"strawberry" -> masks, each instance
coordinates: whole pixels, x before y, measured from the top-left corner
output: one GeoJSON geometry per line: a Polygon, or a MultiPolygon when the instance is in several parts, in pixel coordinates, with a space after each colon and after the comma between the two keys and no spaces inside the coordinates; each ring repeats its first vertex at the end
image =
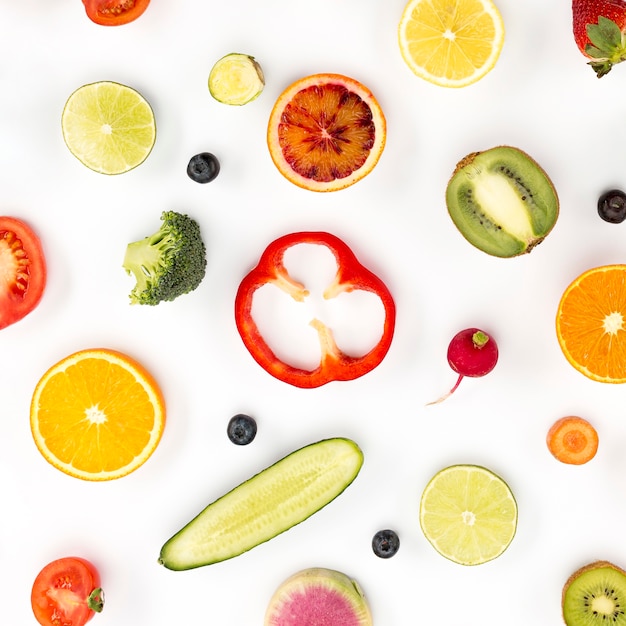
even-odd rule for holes
{"type": "Polygon", "coordinates": [[[572,0],[573,24],[573,31],[576,44],[583,54],[592,61],[588,63],[595,71],[598,77],[602,77],[609,72],[614,65],[626,59],[626,0],[572,0]]]}

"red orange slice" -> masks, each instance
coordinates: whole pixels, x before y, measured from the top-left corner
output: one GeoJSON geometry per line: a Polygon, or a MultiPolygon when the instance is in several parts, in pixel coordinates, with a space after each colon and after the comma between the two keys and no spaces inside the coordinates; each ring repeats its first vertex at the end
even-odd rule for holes
{"type": "Polygon", "coordinates": [[[350,186],[370,173],[380,158],[386,139],[386,121],[380,106],[371,91],[359,82],[343,75],[326,73],[308,76],[297,81],[287,88],[278,98],[272,110],[268,125],[267,138],[270,154],[278,170],[291,182],[303,188],[320,192],[334,191],[350,186]]]}

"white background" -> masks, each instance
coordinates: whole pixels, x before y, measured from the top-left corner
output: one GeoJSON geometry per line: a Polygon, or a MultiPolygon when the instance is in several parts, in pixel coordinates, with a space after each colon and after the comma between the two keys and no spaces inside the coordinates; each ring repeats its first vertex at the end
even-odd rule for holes
{"type": "Polygon", "coordinates": [[[553,323],[559,298],[572,279],[591,266],[626,261],[626,226],[608,225],[596,215],[597,196],[608,187],[626,186],[625,66],[598,80],[573,43],[569,2],[498,0],[507,31],[504,48],[495,69],[476,85],[459,90],[443,89],[416,78],[404,64],[395,38],[404,0],[239,1],[226,3],[154,0],[140,20],[115,29],[90,23],[79,0],[0,1],[0,212],[26,220],[39,234],[45,249],[50,277],[44,298],[33,314],[0,332],[0,570],[3,623],[22,626],[34,623],[29,599],[32,582],[43,565],[60,556],[77,555],[93,560],[102,574],[107,606],[94,625],[174,624],[260,625],[274,588],[299,569],[314,566],[336,568],[356,578],[367,594],[377,626],[402,626],[412,623],[473,626],[544,626],[560,623],[560,589],[572,571],[597,558],[626,566],[626,543],[621,539],[626,511],[626,388],[589,381],[567,363],[557,344],[553,323]],[[326,230],[340,237],[391,288],[397,307],[396,335],[387,357],[377,369],[359,380],[302,391],[272,378],[250,358],[235,328],[233,302],[238,284],[273,238],[299,230],[326,230]],[[95,485],[65,476],[40,457],[29,432],[29,404],[34,386],[47,368],[70,353],[87,347],[115,347],[142,362],[159,381],[167,401],[167,424],[160,446],[143,468],[119,480],[95,485]],[[329,436],[351,436],[365,452],[365,465],[353,485],[327,508],[287,533],[231,561],[187,572],[171,572],[156,564],[161,545],[210,501],[295,448],[329,436]],[[387,146],[374,172],[351,188],[331,194],[316,194],[293,186],[273,167],[264,137],[274,99],[295,79],[317,72],[339,72],[360,80],[374,92],[388,120],[387,146]],[[468,153],[500,144],[516,145],[536,158],[552,179],[561,200],[561,215],[551,235],[528,256],[508,260],[489,257],[468,244],[455,230],[444,205],[445,186],[457,161],[468,153]],[[433,473],[453,463],[478,463],[506,479],[519,503],[519,526],[514,541],[500,559],[469,569],[439,556],[423,536],[418,520],[420,494],[433,473]],[[95,174],[79,163],[63,144],[59,117],[68,95],[81,84],[112,79],[135,87],[151,102],[157,121],[157,142],[146,163],[118,178],[95,174]],[[131,307],[127,298],[133,283],[121,267],[126,244],[152,232],[168,208],[191,214],[200,223],[208,250],[207,276],[195,292],[157,307],[131,307]],[[445,404],[424,407],[455,382],[446,360],[447,343],[458,330],[471,325],[490,331],[498,341],[501,361],[484,379],[467,379],[445,404]],[[254,55],[264,68],[267,86],[259,99],[244,107],[227,107],[210,98],[207,77],[215,60],[232,51],[254,55]],[[596,459],[581,468],[559,464],[546,450],[545,435],[552,422],[566,414],[582,415],[596,425],[601,441],[596,459]],[[188,158],[205,149],[218,155],[223,170],[211,185],[196,185],[185,175],[188,158]],[[226,438],[226,421],[238,411],[254,415],[260,428],[254,444],[237,448],[226,438]],[[393,559],[379,560],[369,548],[373,533],[388,526],[400,533],[401,549],[393,559]]]}

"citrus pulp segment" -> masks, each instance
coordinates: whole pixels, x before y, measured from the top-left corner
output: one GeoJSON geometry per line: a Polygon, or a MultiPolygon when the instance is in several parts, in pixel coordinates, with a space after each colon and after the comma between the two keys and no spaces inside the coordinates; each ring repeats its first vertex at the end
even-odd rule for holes
{"type": "Polygon", "coordinates": [[[500,477],[484,467],[473,465],[454,465],[439,471],[428,483],[422,495],[420,506],[420,524],[426,538],[440,554],[457,563],[465,565],[476,565],[484,563],[501,555],[511,542],[515,534],[517,525],[517,504],[509,487],[500,477]]]}
{"type": "Polygon", "coordinates": [[[418,76],[437,85],[448,87],[463,87],[476,82],[483,77],[494,67],[503,47],[505,31],[501,14],[491,0],[409,0],[401,17],[398,31],[399,45],[403,58],[411,70],[418,76]]]}
{"type": "Polygon", "coordinates": [[[607,383],[626,383],[626,265],[617,264],[597,267],[585,271],[567,287],[560,300],[556,318],[556,331],[559,344],[568,362],[577,370],[592,380],[607,383]]]}
{"type": "Polygon", "coordinates": [[[31,429],[36,446],[47,461],[66,474],[86,480],[101,481],[119,478],[135,470],[149,458],[158,445],[164,428],[165,416],[164,399],[156,382],[140,364],[124,354],[108,349],[86,349],[68,356],[51,367],[38,382],[32,397],[30,413],[31,429]]]}
{"type": "Polygon", "coordinates": [[[218,60],[213,67],[209,75],[208,85],[211,95],[219,102],[230,105],[239,106],[246,104],[256,99],[264,89],[264,76],[260,64],[250,55],[235,53],[231,53],[218,60]]]}
{"type": "Polygon", "coordinates": [[[376,165],[384,148],[386,139],[386,121],[380,105],[369,89],[354,79],[338,74],[317,74],[300,79],[287,88],[279,97],[273,107],[268,124],[267,140],[271,158],[280,172],[289,180],[298,186],[312,191],[325,192],[346,188],[365,177],[376,165]]]}
{"type": "Polygon", "coordinates": [[[156,137],[156,128],[153,110],[145,98],[135,90],[119,83],[108,81],[85,84],[72,93],[65,104],[62,115],[62,130],[65,143],[72,154],[87,167],[99,173],[113,175],[124,173],[140,165],[149,155],[154,145],[156,137]]]}

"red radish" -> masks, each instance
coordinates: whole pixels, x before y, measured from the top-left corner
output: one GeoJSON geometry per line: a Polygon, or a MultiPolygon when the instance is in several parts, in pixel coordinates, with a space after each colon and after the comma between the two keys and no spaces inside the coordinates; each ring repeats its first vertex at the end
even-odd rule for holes
{"type": "Polygon", "coordinates": [[[484,331],[476,328],[468,328],[461,331],[454,336],[449,345],[447,355],[449,365],[459,376],[453,388],[439,399],[428,404],[440,403],[452,394],[457,388],[464,377],[481,377],[492,371],[498,361],[498,348],[495,340],[484,331]]]}

